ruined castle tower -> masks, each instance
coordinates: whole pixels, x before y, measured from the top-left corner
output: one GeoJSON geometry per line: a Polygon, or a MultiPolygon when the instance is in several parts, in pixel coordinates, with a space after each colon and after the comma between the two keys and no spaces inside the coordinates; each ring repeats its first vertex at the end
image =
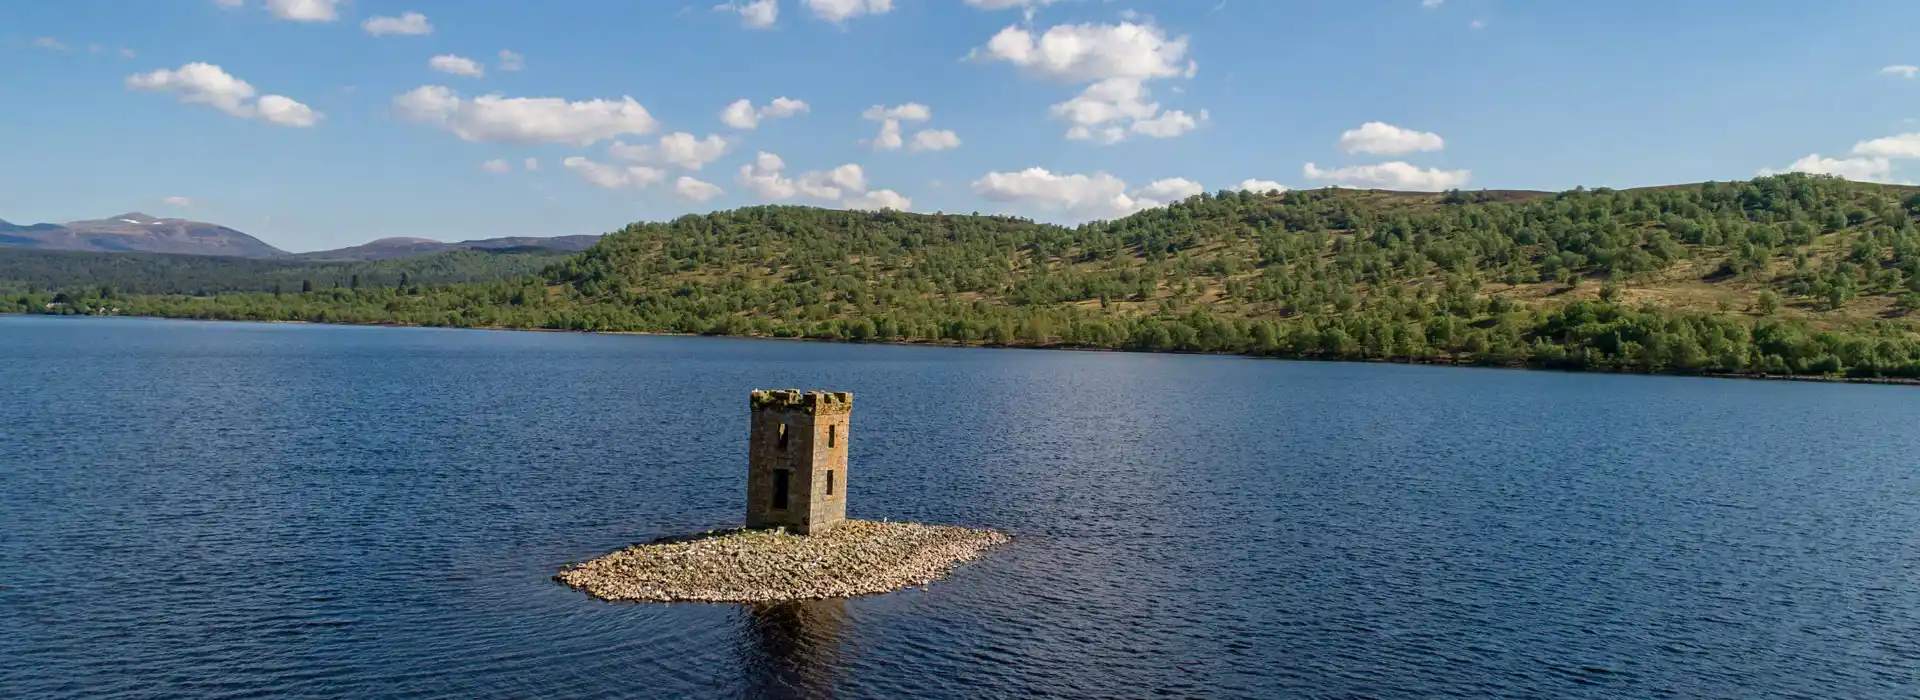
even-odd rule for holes
{"type": "Polygon", "coordinates": [[[852,399],[851,393],[789,390],[755,390],[751,396],[751,428],[749,454],[747,526],[753,528],[784,526],[793,533],[808,534],[827,531],[845,520],[845,487],[848,463],[848,431],[852,399]]]}

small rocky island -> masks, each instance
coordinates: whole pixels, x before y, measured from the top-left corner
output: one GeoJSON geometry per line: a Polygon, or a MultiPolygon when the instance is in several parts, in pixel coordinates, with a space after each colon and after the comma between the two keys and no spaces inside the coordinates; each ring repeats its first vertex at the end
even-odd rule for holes
{"type": "Polygon", "coordinates": [[[562,570],[555,579],[605,600],[644,601],[767,602],[876,594],[925,585],[1010,538],[999,532],[958,527],[846,519],[847,446],[852,400],[850,392],[753,391],[749,457],[747,527],[664,539],[630,547],[562,570]]]}
{"type": "Polygon", "coordinates": [[[955,564],[974,559],[988,549],[1009,540],[1003,533],[956,527],[855,520],[824,533],[802,536],[778,530],[736,529],[630,547],[570,568],[557,575],[559,580],[601,599],[632,601],[768,602],[801,599],[846,597],[884,593],[927,584],[944,576],[955,564]]]}

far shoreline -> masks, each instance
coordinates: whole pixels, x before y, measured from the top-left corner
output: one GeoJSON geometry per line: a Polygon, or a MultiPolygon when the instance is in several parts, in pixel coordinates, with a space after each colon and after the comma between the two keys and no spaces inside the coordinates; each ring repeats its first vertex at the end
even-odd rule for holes
{"type": "Polygon", "coordinates": [[[1335,358],[1181,350],[1147,350],[1066,345],[1020,346],[898,340],[835,340],[822,338],[709,334],[654,331],[611,331],[489,326],[443,326],[389,322],[324,322],[276,319],[213,319],[141,314],[42,314],[26,312],[0,312],[0,316],[75,318],[135,318],[165,321],[189,321],[244,324],[269,324],[377,328],[411,328],[477,331],[706,338],[759,341],[779,341],[847,345],[879,345],[905,347],[987,350],[1046,351],[1201,356],[1292,362],[1407,365],[1460,369],[1478,369],[1596,375],[1777,381],[1810,383],[1920,386],[1920,379],[1813,375],[1784,375],[1725,373],[1646,372],[1607,368],[1585,369],[1550,367],[1522,364],[1498,364],[1446,359],[1380,358],[1335,358]]]}

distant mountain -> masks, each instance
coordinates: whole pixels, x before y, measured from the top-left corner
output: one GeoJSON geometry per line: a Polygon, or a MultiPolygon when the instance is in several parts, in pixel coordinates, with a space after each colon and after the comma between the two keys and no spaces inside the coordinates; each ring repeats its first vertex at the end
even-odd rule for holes
{"type": "Polygon", "coordinates": [[[0,233],[5,233],[17,231],[32,231],[55,230],[63,228],[56,224],[46,224],[46,223],[23,226],[11,223],[4,220],[0,220],[0,233]]]}
{"type": "Polygon", "coordinates": [[[366,261],[404,258],[460,250],[472,250],[494,252],[551,251],[576,252],[587,250],[601,238],[597,235],[576,235],[545,238],[535,237],[508,237],[472,240],[449,243],[423,238],[400,237],[379,239],[365,244],[340,249],[296,254],[293,258],[309,261],[366,261]]]}
{"type": "Polygon", "coordinates": [[[480,250],[497,250],[531,248],[540,248],[573,252],[584,251],[598,243],[602,235],[577,235],[550,237],[505,237],[464,241],[453,245],[480,250]]]}
{"type": "Polygon", "coordinates": [[[339,249],[293,254],[294,258],[310,261],[361,261],[403,258],[442,252],[452,249],[448,244],[435,240],[422,238],[392,237],[379,239],[363,244],[339,249]]]}
{"type": "Polygon", "coordinates": [[[214,224],[174,218],[158,218],[134,212],[99,220],[77,221],[64,224],[37,224],[26,226],[0,222],[0,245],[45,250],[105,252],[144,252],[262,258],[282,257],[288,254],[240,231],[214,224]]]}
{"type": "Polygon", "coordinates": [[[358,262],[406,258],[463,250],[491,252],[578,252],[591,248],[601,237],[595,234],[552,237],[504,237],[447,243],[423,238],[384,238],[360,245],[334,250],[294,254],[276,248],[242,232],[216,224],[173,218],[158,218],[135,212],[98,220],[20,225],[0,220],[0,246],[55,251],[160,253],[264,259],[287,259],[304,262],[358,262]]]}

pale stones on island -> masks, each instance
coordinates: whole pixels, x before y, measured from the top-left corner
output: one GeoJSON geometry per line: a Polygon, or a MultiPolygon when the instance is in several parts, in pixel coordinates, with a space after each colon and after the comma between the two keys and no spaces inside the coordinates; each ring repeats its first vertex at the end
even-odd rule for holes
{"type": "Polygon", "coordinates": [[[1011,538],[999,532],[950,526],[845,519],[852,395],[846,392],[762,390],[751,392],[746,527],[653,541],[564,568],[555,579],[605,600],[668,602],[685,601],[754,603],[867,595],[925,586],[1011,538]]]}

